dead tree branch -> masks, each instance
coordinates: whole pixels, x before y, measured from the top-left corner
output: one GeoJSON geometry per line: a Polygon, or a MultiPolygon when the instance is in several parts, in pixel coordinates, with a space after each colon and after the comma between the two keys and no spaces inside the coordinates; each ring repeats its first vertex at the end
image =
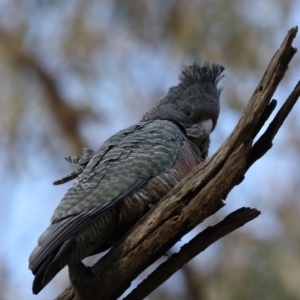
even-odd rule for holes
{"type": "MultiPolygon", "coordinates": [[[[183,236],[204,220],[213,214],[224,205],[223,201],[233,187],[242,181],[248,168],[271,148],[273,139],[289,112],[300,95],[300,86],[299,82],[283,106],[278,112],[266,131],[253,146],[253,140],[275,107],[276,102],[271,99],[286,71],[289,63],[297,51],[291,46],[297,32],[297,27],[290,30],[279,49],[273,57],[235,129],[215,154],[199,166],[179,184],[126,234],[124,238],[91,268],[70,268],[70,278],[73,285],[60,295],[56,300],[87,299],[93,300],[110,299],[117,299],[130,285],[132,281],[144,270],[166,252],[183,236]]],[[[243,208],[231,214],[218,224],[205,230],[183,247],[179,253],[174,255],[164,263],[135,290],[124,299],[142,299],[168,278],[188,261],[215,241],[251,220],[260,214],[257,210],[243,208]]]]}
{"type": "Polygon", "coordinates": [[[174,254],[162,264],[151,274],[134,290],[126,297],[122,300],[130,300],[143,299],[181,268],[194,257],[205,250],[205,249],[218,240],[241,226],[257,217],[261,213],[255,209],[246,208],[242,208],[227,216],[224,220],[213,226],[207,228],[182,247],[180,251],[174,254]]]}

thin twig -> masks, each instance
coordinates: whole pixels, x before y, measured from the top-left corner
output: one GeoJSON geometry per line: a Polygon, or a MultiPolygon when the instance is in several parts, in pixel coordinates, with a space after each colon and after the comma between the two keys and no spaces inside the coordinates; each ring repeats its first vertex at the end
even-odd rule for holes
{"type": "Polygon", "coordinates": [[[260,158],[271,148],[273,144],[272,142],[279,129],[290,112],[298,99],[300,94],[300,82],[298,82],[294,89],[288,98],[278,112],[266,130],[254,145],[247,164],[248,169],[254,162],[260,158]]]}

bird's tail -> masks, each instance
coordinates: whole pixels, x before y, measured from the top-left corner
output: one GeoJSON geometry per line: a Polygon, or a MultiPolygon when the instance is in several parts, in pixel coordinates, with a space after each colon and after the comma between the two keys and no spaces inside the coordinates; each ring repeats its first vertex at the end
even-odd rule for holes
{"type": "MultiPolygon", "coordinates": [[[[59,248],[54,251],[43,261],[39,265],[32,267],[32,263],[29,266],[35,276],[33,283],[32,290],[34,294],[38,294],[56,275],[59,271],[63,269],[67,263],[64,255],[69,248],[73,242],[73,237],[62,244],[59,248]]],[[[35,257],[39,255],[40,250],[41,252],[41,247],[37,246],[32,253],[30,257],[30,261],[34,260],[35,257]]]]}

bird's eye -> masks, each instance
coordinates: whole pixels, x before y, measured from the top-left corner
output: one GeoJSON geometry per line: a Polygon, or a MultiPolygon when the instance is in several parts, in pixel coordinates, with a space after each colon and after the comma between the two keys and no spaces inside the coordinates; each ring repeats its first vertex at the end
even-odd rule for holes
{"type": "Polygon", "coordinates": [[[182,112],[184,112],[184,115],[185,113],[188,117],[191,113],[191,111],[187,109],[186,109],[182,112]]]}

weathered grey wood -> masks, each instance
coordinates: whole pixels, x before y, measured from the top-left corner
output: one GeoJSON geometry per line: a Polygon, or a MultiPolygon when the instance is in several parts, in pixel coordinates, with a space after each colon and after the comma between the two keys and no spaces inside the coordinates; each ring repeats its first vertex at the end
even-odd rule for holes
{"type": "Polygon", "coordinates": [[[185,264],[216,241],[241,226],[257,217],[261,213],[255,209],[246,208],[242,208],[227,216],[224,220],[213,226],[207,228],[182,247],[180,251],[174,254],[163,263],[140,284],[126,297],[122,300],[134,300],[143,299],[170,277],[185,264]]]}
{"type": "MultiPolygon", "coordinates": [[[[291,46],[297,32],[297,27],[290,30],[279,49],[275,54],[242,115],[236,127],[217,152],[209,159],[199,166],[180,183],[159,203],[130,230],[123,239],[91,268],[84,271],[81,265],[75,266],[70,266],[70,276],[74,287],[70,287],[56,299],[61,300],[88,299],[92,300],[111,299],[116,299],[129,287],[131,282],[146,268],[162,255],[184,235],[223,206],[223,201],[234,186],[242,181],[247,170],[252,164],[269,150],[272,145],[272,140],[296,101],[300,94],[300,85],[298,84],[282,108],[278,113],[264,135],[253,147],[252,143],[254,138],[274,108],[275,102],[269,102],[284,75],[292,58],[297,50],[291,46]]],[[[233,222],[233,226],[229,232],[234,230],[250,220],[249,215],[240,213],[241,222],[233,222]]],[[[223,236],[222,226],[218,225],[214,236],[223,236]]],[[[180,264],[171,271],[169,275],[175,272],[180,264]]],[[[204,240],[203,245],[209,242],[204,240]]],[[[157,278],[160,283],[164,282],[157,278]]],[[[129,295],[127,299],[132,299],[129,295]]]]}

